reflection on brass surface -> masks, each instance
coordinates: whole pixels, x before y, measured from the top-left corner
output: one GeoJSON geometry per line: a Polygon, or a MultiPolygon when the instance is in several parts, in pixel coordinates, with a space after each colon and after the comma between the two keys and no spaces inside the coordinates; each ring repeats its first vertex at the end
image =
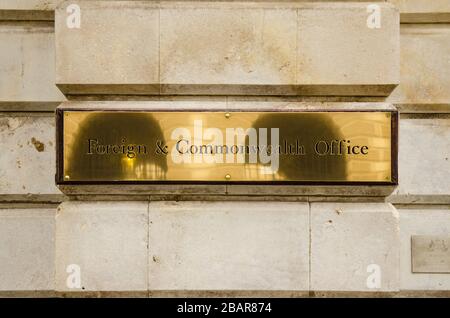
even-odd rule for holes
{"type": "Polygon", "coordinates": [[[98,111],[65,110],[63,116],[62,142],[58,182],[104,182],[137,181],[216,182],[315,182],[324,183],[347,182],[394,183],[392,145],[393,133],[391,112],[232,112],[202,112],[98,111]]]}

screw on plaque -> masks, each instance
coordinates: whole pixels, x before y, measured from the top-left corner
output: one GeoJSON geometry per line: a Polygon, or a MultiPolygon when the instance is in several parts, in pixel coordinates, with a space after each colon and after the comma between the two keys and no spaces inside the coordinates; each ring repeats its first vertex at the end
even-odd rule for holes
{"type": "Polygon", "coordinates": [[[67,175],[63,178],[66,180],[70,180],[70,176],[68,175],[67,175]]]}
{"type": "Polygon", "coordinates": [[[225,179],[228,180],[232,179],[231,178],[231,176],[232,175],[229,174],[225,175],[225,179]]]}
{"type": "Polygon", "coordinates": [[[230,118],[231,114],[227,112],[226,114],[225,112],[225,116],[227,119],[230,118]]]}

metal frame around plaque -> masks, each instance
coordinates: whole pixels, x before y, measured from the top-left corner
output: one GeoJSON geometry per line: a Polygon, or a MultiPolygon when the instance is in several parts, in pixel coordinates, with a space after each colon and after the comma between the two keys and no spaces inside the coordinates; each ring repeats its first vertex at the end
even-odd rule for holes
{"type": "MultiPolygon", "coordinates": [[[[180,110],[169,111],[165,109],[158,110],[105,108],[92,110],[87,108],[64,108],[56,110],[57,142],[57,161],[56,184],[185,184],[269,184],[322,185],[398,185],[398,120],[399,116],[397,110],[331,110],[309,110],[293,111],[241,110],[226,111],[180,110]],[[209,114],[222,117],[225,123],[231,118],[247,117],[251,118],[255,117],[263,125],[265,117],[269,122],[271,117],[280,117],[275,122],[287,125],[302,121],[303,126],[308,125],[308,120],[301,120],[301,114],[317,114],[317,119],[331,117],[338,115],[343,117],[347,114],[356,116],[360,114],[362,118],[368,118],[372,114],[384,114],[389,117],[390,135],[389,139],[390,145],[390,178],[381,180],[346,180],[345,178],[333,180],[322,180],[300,179],[292,180],[287,177],[274,180],[241,179],[237,180],[232,176],[228,178],[229,174],[223,173],[223,179],[216,178],[194,179],[187,178],[179,180],[170,178],[152,179],[137,179],[131,180],[118,177],[101,179],[81,178],[70,178],[65,171],[65,150],[66,146],[64,118],[73,114],[95,114],[97,119],[92,121],[89,127],[97,127],[101,129],[102,116],[120,114],[121,118],[126,117],[122,114],[136,114],[132,116],[133,120],[141,121],[140,117],[147,116],[155,118],[164,114],[159,120],[164,125],[173,118],[177,116],[192,116],[196,114],[200,117],[207,118],[209,114]]],[[[155,123],[148,119],[148,125],[130,123],[129,130],[146,130],[142,127],[150,126],[155,123]]],[[[91,129],[79,122],[77,128],[80,132],[91,129]]],[[[352,122],[357,123],[356,117],[352,122]]],[[[122,168],[112,170],[113,172],[122,168]]]]}

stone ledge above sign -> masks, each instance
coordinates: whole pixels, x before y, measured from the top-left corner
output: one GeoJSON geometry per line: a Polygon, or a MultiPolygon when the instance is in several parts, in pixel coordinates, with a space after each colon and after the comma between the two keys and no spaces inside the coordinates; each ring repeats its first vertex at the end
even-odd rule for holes
{"type": "Polygon", "coordinates": [[[186,94],[209,95],[305,95],[387,96],[399,82],[399,12],[390,4],[378,3],[382,20],[381,28],[369,28],[367,21],[370,14],[367,10],[368,3],[266,3],[202,2],[191,3],[169,2],[160,3],[137,1],[78,1],[82,15],[80,28],[68,28],[65,2],[56,9],[56,37],[57,85],[66,94],[92,94],[171,95],[186,94]]]}
{"type": "Polygon", "coordinates": [[[54,30],[52,25],[46,22],[42,23],[25,22],[18,24],[6,22],[0,24],[0,42],[2,45],[0,52],[0,108],[7,111],[14,110],[18,110],[22,111],[27,109],[52,110],[60,103],[65,100],[65,97],[55,85],[54,44],[54,30]]]}

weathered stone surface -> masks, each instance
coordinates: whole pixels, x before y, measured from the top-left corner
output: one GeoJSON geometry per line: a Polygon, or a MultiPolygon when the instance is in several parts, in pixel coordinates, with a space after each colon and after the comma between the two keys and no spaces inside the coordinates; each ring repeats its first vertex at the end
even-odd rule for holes
{"type": "Polygon", "coordinates": [[[308,290],[309,251],[309,230],[308,207],[307,203],[241,202],[150,202],[149,257],[149,290],[308,290]]]}
{"type": "Polygon", "coordinates": [[[43,110],[55,108],[57,104],[64,100],[64,96],[55,85],[54,44],[54,40],[53,27],[44,25],[29,23],[17,25],[9,24],[4,24],[0,25],[0,43],[2,43],[2,50],[0,50],[0,108],[9,110],[28,107],[32,104],[41,104],[38,109],[43,110]]]}
{"type": "Polygon", "coordinates": [[[170,86],[163,86],[163,93],[180,93],[193,86],[194,92],[221,90],[225,93],[245,92],[244,86],[264,85],[269,86],[295,85],[296,41],[297,13],[295,8],[282,8],[245,6],[236,6],[229,3],[216,5],[197,3],[196,5],[174,4],[168,3],[161,11],[161,84],[170,86]],[[213,86],[233,86],[228,89],[213,86]]]}
{"type": "Polygon", "coordinates": [[[55,21],[56,43],[56,83],[61,90],[66,93],[107,93],[120,94],[125,92],[130,94],[151,93],[159,93],[159,77],[159,16],[158,5],[149,1],[77,1],[81,11],[81,23],[80,28],[69,28],[66,22],[68,15],[66,9],[70,2],[66,2],[57,7],[55,21]]]}
{"type": "Polygon", "coordinates": [[[28,209],[0,209],[0,291],[49,291],[54,289],[54,218],[56,209],[46,208],[32,208],[28,209]]]}
{"type": "Polygon", "coordinates": [[[387,0],[396,6],[400,10],[402,23],[427,23],[446,22],[450,22],[450,2],[446,0],[387,0]]]}
{"type": "Polygon", "coordinates": [[[400,287],[403,290],[450,290],[450,275],[446,274],[412,273],[411,262],[411,236],[416,235],[444,235],[448,236],[450,233],[450,208],[423,208],[411,206],[411,208],[399,209],[400,219],[400,287]]]}
{"type": "Polygon", "coordinates": [[[206,2],[164,2],[160,5],[149,2],[136,1],[120,2],[80,1],[83,25],[80,29],[66,27],[67,13],[65,9],[68,3],[61,4],[56,11],[57,84],[65,93],[74,94],[100,93],[129,94],[176,94],[241,95],[359,95],[382,96],[389,94],[399,80],[399,29],[398,12],[389,4],[379,2],[384,25],[376,30],[367,26],[368,12],[366,3],[300,3],[206,2]]]}
{"type": "Polygon", "coordinates": [[[420,108],[424,111],[427,111],[429,105],[435,105],[444,104],[449,112],[450,96],[450,60],[449,56],[450,48],[450,26],[447,24],[431,25],[408,25],[402,24],[400,41],[401,45],[401,62],[400,73],[401,75],[400,84],[387,100],[393,103],[402,105],[405,104],[410,105],[425,104],[420,108]]]}
{"type": "Polygon", "coordinates": [[[83,202],[69,201],[60,205],[56,215],[56,290],[77,292],[88,291],[140,291],[147,290],[148,260],[147,246],[148,242],[148,203],[144,202],[83,202]],[[65,271],[70,264],[76,264],[80,267],[81,288],[69,288],[66,284],[70,274],[65,271]]]}
{"type": "Polygon", "coordinates": [[[40,115],[12,113],[4,113],[0,115],[0,143],[3,148],[0,158],[0,200],[29,200],[43,198],[43,200],[53,200],[62,196],[61,192],[56,188],[54,180],[55,170],[55,121],[52,114],[40,115]]]}
{"type": "MultiPolygon", "coordinates": [[[[399,141],[399,186],[394,192],[390,198],[392,202],[400,203],[401,202],[408,203],[417,201],[417,196],[442,196],[449,203],[450,191],[450,156],[449,152],[450,146],[450,118],[446,115],[424,118],[420,117],[411,117],[401,118],[400,122],[399,141]]],[[[434,202],[437,203],[446,203],[444,202],[434,202]]]]}
{"type": "Polygon", "coordinates": [[[311,289],[317,291],[363,291],[368,292],[395,291],[399,289],[399,240],[398,217],[397,211],[392,205],[384,203],[311,203],[311,289]],[[379,268],[380,284],[371,284],[374,276],[379,268]]]}
{"type": "Polygon", "coordinates": [[[367,24],[368,17],[367,4],[336,4],[309,4],[299,8],[298,15],[298,42],[297,81],[298,85],[313,86],[312,93],[316,93],[314,86],[323,86],[324,91],[332,95],[388,95],[393,88],[399,83],[399,22],[398,13],[391,5],[379,3],[381,18],[381,28],[369,28],[367,24]]]}

